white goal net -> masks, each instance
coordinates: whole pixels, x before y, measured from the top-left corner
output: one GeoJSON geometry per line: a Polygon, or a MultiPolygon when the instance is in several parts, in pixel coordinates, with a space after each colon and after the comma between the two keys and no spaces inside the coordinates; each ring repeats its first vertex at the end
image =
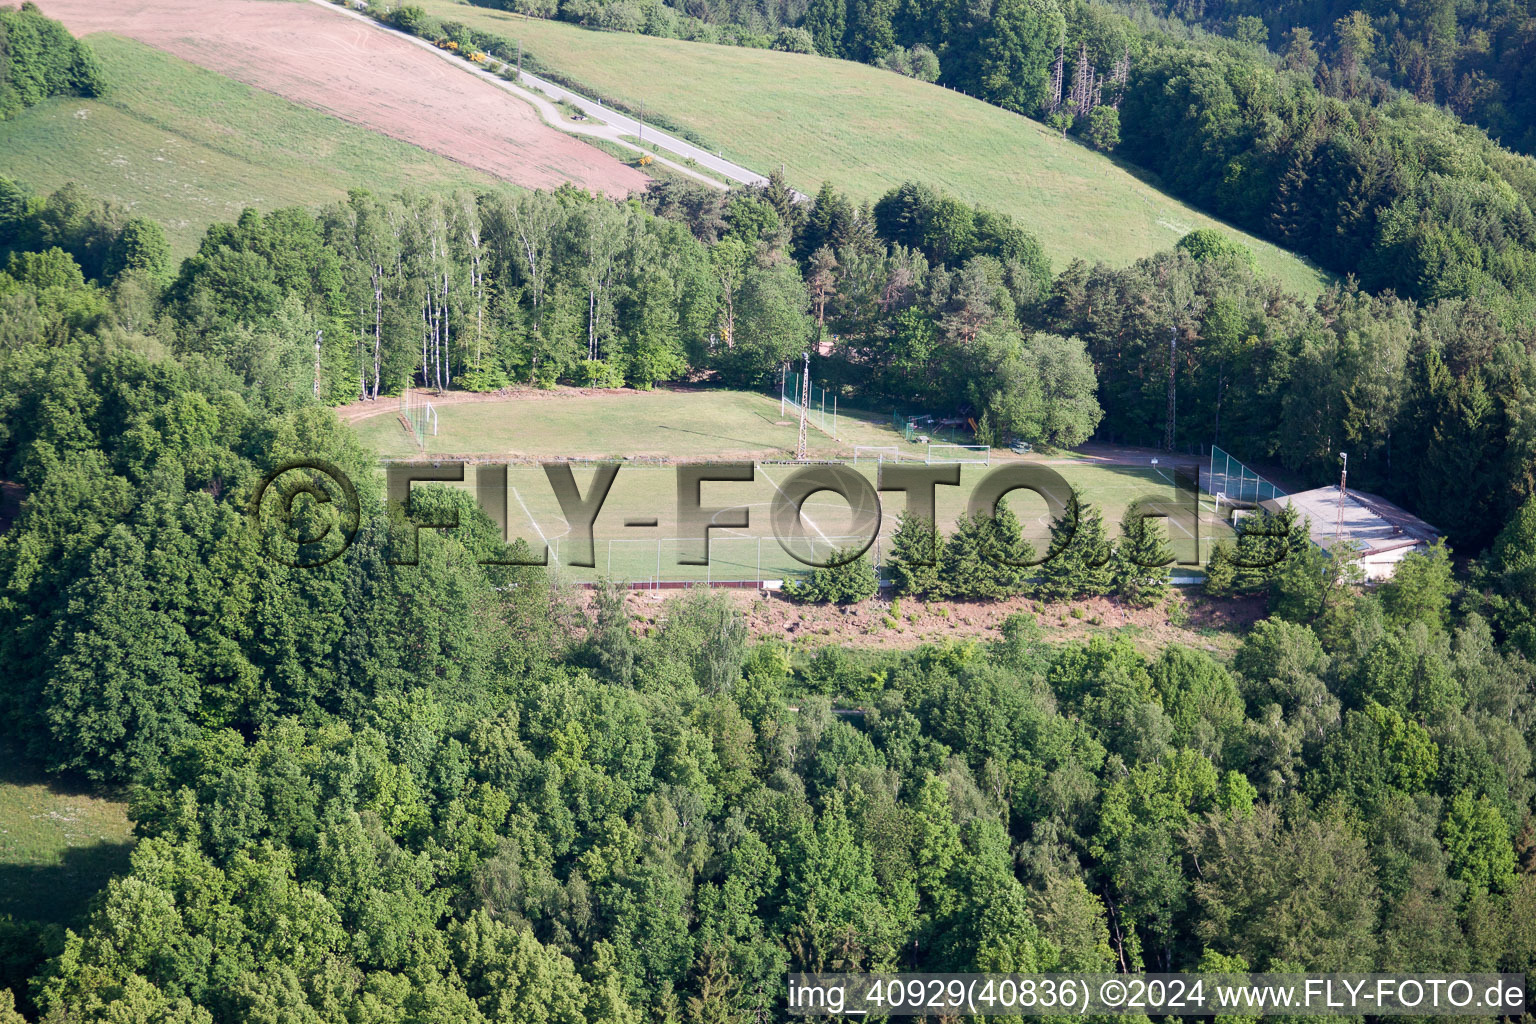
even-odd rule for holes
{"type": "Polygon", "coordinates": [[[854,464],[867,463],[882,463],[887,461],[896,462],[900,461],[900,453],[899,448],[892,446],[854,446],[854,464]]]}
{"type": "Polygon", "coordinates": [[[937,463],[958,463],[990,465],[990,447],[983,445],[929,444],[926,453],[926,462],[930,464],[937,463]]]}
{"type": "Polygon", "coordinates": [[[400,411],[402,417],[413,434],[418,445],[424,444],[428,435],[438,435],[438,414],[434,405],[424,397],[408,389],[401,394],[400,411]]]}

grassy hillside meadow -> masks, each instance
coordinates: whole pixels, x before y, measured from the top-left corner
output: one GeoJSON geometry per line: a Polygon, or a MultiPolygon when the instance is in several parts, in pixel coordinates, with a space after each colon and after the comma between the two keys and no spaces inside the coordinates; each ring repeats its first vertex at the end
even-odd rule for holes
{"type": "Polygon", "coordinates": [[[208,223],[234,219],[247,206],[268,210],[292,204],[313,207],[344,197],[350,187],[365,186],[385,194],[410,186],[490,186],[494,179],[431,153],[249,87],[136,42],[103,33],[88,37],[113,87],[100,101],[56,97],[0,125],[0,172],[44,194],[70,181],[165,225],[178,258],[192,252],[208,223]]]}
{"type": "Polygon", "coordinates": [[[1120,266],[1173,245],[1183,233],[1201,227],[1220,227],[1254,250],[1260,267],[1297,292],[1312,294],[1325,284],[1326,273],[1267,242],[1227,226],[1166,195],[1109,158],[1038,123],[952,91],[861,64],[819,57],[588,30],[570,24],[533,19],[449,0],[419,0],[430,13],[522,41],[527,53],[606,98],[649,109],[691,130],[727,157],[764,172],[782,165],[792,186],[812,193],[825,179],[859,199],[873,199],[908,178],[935,184],[964,199],[1013,214],[1038,236],[1058,270],[1075,256],[1120,266]]]}

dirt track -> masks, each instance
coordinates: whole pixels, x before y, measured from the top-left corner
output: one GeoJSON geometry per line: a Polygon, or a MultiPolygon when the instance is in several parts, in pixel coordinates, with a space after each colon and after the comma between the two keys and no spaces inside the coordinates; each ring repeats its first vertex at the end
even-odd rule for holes
{"type": "Polygon", "coordinates": [[[40,0],[44,13],[60,20],[77,36],[104,30],[135,39],[239,81],[434,152],[519,185],[549,189],[567,181],[617,197],[645,188],[646,177],[603,153],[544,124],[534,108],[389,33],[339,17],[308,4],[266,0],[40,0]]]}

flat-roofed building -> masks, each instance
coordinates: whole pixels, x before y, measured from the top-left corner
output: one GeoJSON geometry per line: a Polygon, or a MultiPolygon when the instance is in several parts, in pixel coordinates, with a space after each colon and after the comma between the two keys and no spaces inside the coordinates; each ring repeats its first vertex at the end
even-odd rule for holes
{"type": "Polygon", "coordinates": [[[1342,543],[1353,544],[1367,579],[1375,581],[1390,578],[1399,562],[1411,551],[1424,551],[1442,536],[1436,528],[1385,499],[1368,493],[1349,490],[1341,497],[1339,487],[1329,486],[1262,501],[1259,506],[1274,513],[1287,504],[1293,505],[1299,516],[1308,520],[1311,540],[1327,551],[1342,543]]]}

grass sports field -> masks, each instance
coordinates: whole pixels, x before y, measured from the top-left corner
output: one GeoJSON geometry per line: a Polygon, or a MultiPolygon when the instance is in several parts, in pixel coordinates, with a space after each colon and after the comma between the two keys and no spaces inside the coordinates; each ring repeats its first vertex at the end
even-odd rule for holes
{"type": "Polygon", "coordinates": [[[109,876],[126,870],[131,843],[131,826],[123,803],[73,790],[64,784],[20,771],[7,751],[0,747],[0,917],[66,924],[74,920],[109,876]]]}
{"type": "Polygon", "coordinates": [[[763,172],[784,165],[791,185],[811,194],[826,180],[861,200],[872,199],[908,178],[940,186],[961,198],[1012,214],[1039,237],[1058,270],[1074,257],[1120,265],[1171,247],[1186,231],[1217,226],[1252,249],[1262,270],[1279,278],[1288,289],[1310,295],[1322,290],[1325,273],[1274,245],[1222,224],[1165,194],[1110,159],[1029,119],[946,89],[857,63],[806,55],[686,42],[619,32],[600,32],[447,0],[420,0],[427,12],[518,40],[540,62],[605,98],[653,111],[689,129],[728,158],[763,172]]]}
{"type": "MultiPolygon", "coordinates": [[[[750,581],[781,578],[806,569],[776,541],[768,513],[787,478],[799,468],[791,461],[798,427],[792,418],[780,419],[778,400],[743,391],[659,391],[648,393],[616,391],[438,405],[439,433],[420,446],[398,418],[398,400],[388,399],[387,411],[355,423],[360,437],[390,459],[459,457],[513,462],[507,469],[509,534],[539,548],[546,543],[564,579],[589,580],[601,576],[630,581],[750,581]],[[757,465],[754,481],[704,483],[700,500],[706,508],[748,508],[748,528],[711,530],[710,566],[678,566],[676,469],[657,460],[753,460],[757,465]],[[626,458],[595,526],[595,567],[572,567],[567,524],[543,469],[531,461],[542,458],[603,460],[626,458]],[[626,519],[652,518],[656,526],[625,526],[626,519]]],[[[1148,465],[1117,465],[1070,457],[1041,459],[1101,510],[1112,536],[1128,505],[1140,499],[1171,503],[1178,500],[1170,477],[1148,465]]],[[[884,418],[862,414],[838,416],[839,441],[813,428],[807,435],[812,459],[853,462],[856,445],[893,447],[903,461],[923,462],[926,447],[903,441],[884,418]]],[[[807,554],[819,558],[852,542],[852,514],[842,497],[821,492],[804,506],[807,554]]],[[[1165,520],[1179,559],[1187,560],[1207,558],[1212,544],[1232,531],[1202,502],[1196,526],[1194,513],[1165,520]]],[[[937,490],[939,525],[950,529],[988,465],[963,465],[960,486],[937,490]]],[[[1047,547],[1049,519],[1044,501],[1021,491],[1009,500],[1038,552],[1047,547]]],[[[880,560],[903,505],[900,494],[883,498],[881,531],[872,553],[880,560]]],[[[879,463],[868,453],[859,453],[855,469],[873,483],[879,463]]],[[[582,495],[588,494],[595,470],[580,465],[573,471],[582,495]]],[[[462,487],[475,488],[477,467],[467,466],[462,487]]],[[[993,468],[1006,457],[994,452],[993,468]]]]}
{"type": "Polygon", "coordinates": [[[345,197],[348,185],[360,182],[383,194],[409,187],[492,186],[495,179],[428,152],[246,86],[134,41],[98,32],[89,39],[113,87],[102,99],[53,98],[0,125],[0,172],[46,194],[72,180],[98,196],[165,224],[177,259],[192,253],[209,222],[235,220],[246,206],[269,210],[290,205],[313,207],[345,197]]]}
{"type": "MultiPolygon", "coordinates": [[[[562,391],[511,399],[437,404],[439,433],[419,445],[397,420],[398,398],[380,399],[381,413],[358,422],[358,434],[387,458],[427,454],[509,458],[715,458],[776,459],[793,457],[799,426],[792,412],[782,415],[779,400],[761,394],[721,390],[660,390],[646,392],[619,390],[580,394],[562,391]]],[[[838,418],[838,433],[844,444],[815,429],[808,431],[809,454],[822,459],[852,453],[852,445],[892,445],[900,442],[889,425],[889,416],[843,411],[838,418]]]]}

